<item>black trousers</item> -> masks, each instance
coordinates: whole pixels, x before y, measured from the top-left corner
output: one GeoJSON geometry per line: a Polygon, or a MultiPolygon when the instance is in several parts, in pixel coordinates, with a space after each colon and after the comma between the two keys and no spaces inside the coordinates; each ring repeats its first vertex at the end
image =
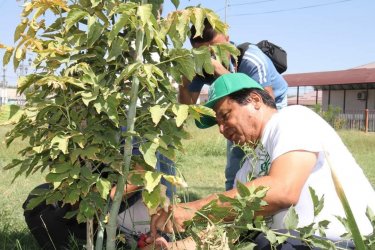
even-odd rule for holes
{"type": "MultiPolygon", "coordinates": [[[[31,232],[37,241],[42,250],[53,249],[71,249],[70,240],[74,237],[76,241],[85,240],[86,238],[86,223],[79,224],[75,218],[69,219],[64,218],[67,212],[71,210],[71,205],[66,205],[62,206],[59,204],[48,205],[44,202],[43,202],[31,210],[26,210],[27,205],[34,195],[29,195],[23,205],[24,211],[24,216],[27,224],[31,232]]],[[[51,185],[47,184],[42,184],[35,189],[49,189],[51,185]]]]}

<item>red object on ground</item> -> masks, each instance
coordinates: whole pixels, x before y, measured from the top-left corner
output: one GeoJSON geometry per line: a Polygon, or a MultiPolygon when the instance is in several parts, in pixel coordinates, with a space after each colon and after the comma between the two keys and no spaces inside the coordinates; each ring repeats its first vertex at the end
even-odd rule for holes
{"type": "Polygon", "coordinates": [[[147,245],[146,240],[148,236],[145,234],[141,234],[139,237],[138,242],[137,240],[137,244],[138,248],[142,248],[146,246],[147,245]]]}

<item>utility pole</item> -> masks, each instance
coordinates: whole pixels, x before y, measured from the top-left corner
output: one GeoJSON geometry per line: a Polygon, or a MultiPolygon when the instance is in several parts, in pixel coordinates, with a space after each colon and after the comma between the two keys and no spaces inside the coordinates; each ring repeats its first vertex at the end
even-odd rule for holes
{"type": "Polygon", "coordinates": [[[2,83],[1,94],[0,105],[2,105],[6,104],[7,100],[7,87],[6,76],[5,74],[6,70],[3,66],[3,72],[2,79],[3,77],[2,83]]]}

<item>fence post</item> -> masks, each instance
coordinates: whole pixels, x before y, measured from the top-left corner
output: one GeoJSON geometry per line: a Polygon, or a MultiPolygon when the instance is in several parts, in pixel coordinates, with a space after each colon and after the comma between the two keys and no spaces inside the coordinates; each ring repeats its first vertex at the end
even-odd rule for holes
{"type": "Polygon", "coordinates": [[[365,109],[365,133],[369,132],[368,131],[369,119],[369,110],[367,109],[365,109]]]}

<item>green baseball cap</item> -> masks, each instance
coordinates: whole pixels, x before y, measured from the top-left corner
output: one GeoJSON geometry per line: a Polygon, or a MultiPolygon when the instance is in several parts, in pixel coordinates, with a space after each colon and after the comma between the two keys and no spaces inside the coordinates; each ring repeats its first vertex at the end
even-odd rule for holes
{"type": "MultiPolygon", "coordinates": [[[[247,89],[254,88],[263,90],[262,86],[254,80],[247,75],[243,73],[228,73],[230,74],[225,74],[216,79],[209,88],[208,93],[208,101],[203,105],[209,108],[213,108],[218,101],[223,98],[233,93],[243,89],[247,89]]],[[[195,122],[198,128],[204,129],[212,126],[217,123],[214,117],[206,115],[203,115],[200,119],[200,121],[196,120],[195,122]]]]}

